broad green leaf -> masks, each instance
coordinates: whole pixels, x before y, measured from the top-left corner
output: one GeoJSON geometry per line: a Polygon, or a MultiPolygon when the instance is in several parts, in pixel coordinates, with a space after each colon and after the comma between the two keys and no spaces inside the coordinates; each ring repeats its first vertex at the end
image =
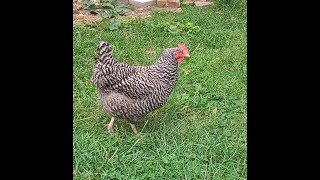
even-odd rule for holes
{"type": "Polygon", "coordinates": [[[121,25],[121,20],[119,19],[111,19],[109,28],[111,31],[119,29],[121,25]]]}

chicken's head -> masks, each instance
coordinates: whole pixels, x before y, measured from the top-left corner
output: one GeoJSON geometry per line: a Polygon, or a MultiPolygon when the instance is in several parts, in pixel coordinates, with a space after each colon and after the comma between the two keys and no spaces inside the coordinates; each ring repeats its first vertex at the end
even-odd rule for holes
{"type": "Polygon", "coordinates": [[[186,57],[190,57],[188,52],[188,48],[183,44],[178,44],[178,46],[179,50],[177,50],[174,54],[174,58],[178,61],[176,62],[181,63],[185,58],[186,57]]]}

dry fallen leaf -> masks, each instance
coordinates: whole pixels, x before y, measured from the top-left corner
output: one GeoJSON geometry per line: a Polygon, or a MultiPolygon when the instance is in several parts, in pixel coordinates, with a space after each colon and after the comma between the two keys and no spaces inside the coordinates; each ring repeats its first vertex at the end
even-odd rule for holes
{"type": "Polygon", "coordinates": [[[235,68],[232,67],[230,68],[229,69],[230,72],[235,72],[235,68]]]}
{"type": "Polygon", "coordinates": [[[184,71],[185,75],[191,74],[190,73],[191,71],[190,70],[186,70],[184,71]]]}
{"type": "Polygon", "coordinates": [[[231,64],[235,63],[231,60],[228,60],[229,65],[230,64],[231,64]]]}
{"type": "Polygon", "coordinates": [[[212,112],[215,114],[217,114],[218,110],[217,108],[214,108],[212,112]]]}
{"type": "Polygon", "coordinates": [[[208,119],[210,117],[206,115],[201,115],[201,117],[200,115],[201,119],[208,119]]]}
{"type": "Polygon", "coordinates": [[[150,49],[149,49],[145,51],[145,54],[150,55],[150,54],[154,54],[156,52],[154,50],[150,49]]]}
{"type": "Polygon", "coordinates": [[[181,108],[181,111],[185,110],[188,106],[185,106],[181,108]]]}

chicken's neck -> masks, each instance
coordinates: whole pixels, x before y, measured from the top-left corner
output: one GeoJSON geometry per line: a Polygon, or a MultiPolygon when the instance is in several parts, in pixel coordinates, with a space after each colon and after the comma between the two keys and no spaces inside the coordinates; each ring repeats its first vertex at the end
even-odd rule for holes
{"type": "Polygon", "coordinates": [[[160,79],[163,82],[169,85],[170,87],[169,89],[173,88],[178,78],[178,64],[176,60],[174,58],[172,54],[173,53],[164,53],[154,65],[150,67],[151,72],[152,71],[154,71],[157,73],[153,73],[156,79],[160,79]]]}
{"type": "Polygon", "coordinates": [[[176,68],[177,70],[178,63],[176,59],[175,59],[173,54],[176,50],[178,48],[168,48],[170,49],[166,49],[154,65],[155,66],[161,67],[166,69],[167,68],[171,69],[175,71],[176,68]]]}

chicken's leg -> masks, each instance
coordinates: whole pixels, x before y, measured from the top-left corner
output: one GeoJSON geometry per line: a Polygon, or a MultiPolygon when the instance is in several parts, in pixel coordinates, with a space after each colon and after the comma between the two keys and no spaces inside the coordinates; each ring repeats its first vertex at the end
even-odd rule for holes
{"type": "Polygon", "coordinates": [[[133,134],[137,134],[137,130],[136,129],[135,124],[129,123],[133,132],[135,133],[133,134]]]}
{"type": "Polygon", "coordinates": [[[108,131],[108,133],[111,133],[109,134],[113,133],[114,129],[113,131],[113,126],[115,119],[116,118],[112,117],[110,122],[107,127],[108,131]]]}

